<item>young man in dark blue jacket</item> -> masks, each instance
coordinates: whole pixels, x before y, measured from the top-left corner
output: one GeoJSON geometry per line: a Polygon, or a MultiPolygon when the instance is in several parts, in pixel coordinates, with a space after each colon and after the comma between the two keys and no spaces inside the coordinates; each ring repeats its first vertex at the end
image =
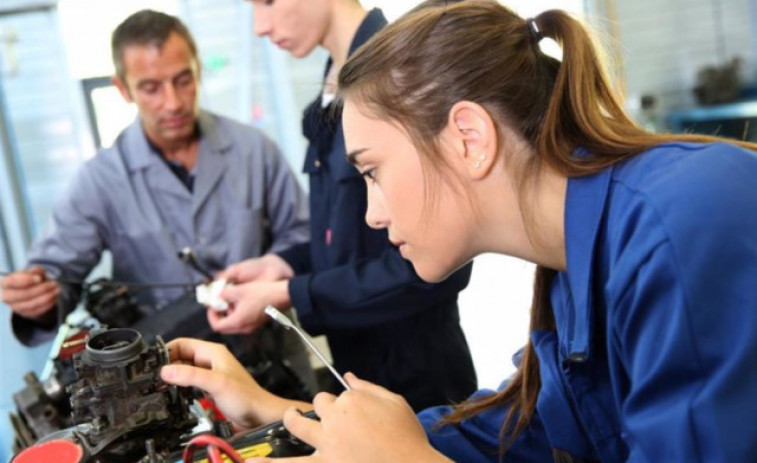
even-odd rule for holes
{"type": "Polygon", "coordinates": [[[229,268],[220,276],[237,282],[224,290],[223,297],[234,304],[230,313],[222,316],[210,310],[208,316],[212,327],[222,333],[252,332],[268,320],[263,311],[268,304],[281,308],[295,306],[301,325],[312,335],[325,334],[337,369],[380,384],[404,396],[416,411],[435,404],[461,401],[476,389],[477,381],[466,339],[460,326],[457,295],[469,282],[472,265],[467,265],[441,284],[428,284],[418,278],[409,262],[402,258],[395,243],[389,242],[386,231],[370,229],[364,219],[367,205],[366,182],[346,158],[340,112],[332,107],[336,75],[347,57],[385,25],[386,20],[380,10],[366,11],[356,0],[316,1],[282,0],[271,3],[253,0],[255,33],[269,38],[296,57],[304,57],[320,44],[330,52],[322,94],[305,110],[302,127],[309,142],[304,169],[310,179],[311,240],[283,252],[245,261],[229,268]]]}

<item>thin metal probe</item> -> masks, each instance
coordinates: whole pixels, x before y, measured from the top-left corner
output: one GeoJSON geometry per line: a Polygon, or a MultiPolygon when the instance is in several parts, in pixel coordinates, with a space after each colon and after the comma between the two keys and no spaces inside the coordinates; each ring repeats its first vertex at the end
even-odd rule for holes
{"type": "Polygon", "coordinates": [[[344,379],[329,362],[316,346],[312,342],[306,334],[300,329],[287,317],[274,307],[270,305],[265,308],[265,313],[270,316],[273,320],[277,322],[287,329],[293,329],[307,345],[323,363],[343,386],[347,390],[351,390],[351,388],[344,379]]]}

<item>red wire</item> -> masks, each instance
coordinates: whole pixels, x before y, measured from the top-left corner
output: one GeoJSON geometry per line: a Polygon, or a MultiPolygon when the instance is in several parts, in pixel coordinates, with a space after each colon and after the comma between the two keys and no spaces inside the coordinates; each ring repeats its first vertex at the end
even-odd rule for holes
{"type": "Polygon", "coordinates": [[[210,463],[223,463],[223,461],[221,453],[218,449],[218,448],[212,445],[207,446],[207,451],[210,463]]]}
{"type": "Polygon", "coordinates": [[[196,448],[203,446],[207,447],[208,457],[210,463],[223,463],[222,455],[227,456],[234,463],[244,463],[244,458],[238,454],[234,448],[226,441],[218,437],[208,434],[203,434],[191,439],[184,451],[182,457],[184,463],[193,463],[193,458],[196,448]]]}

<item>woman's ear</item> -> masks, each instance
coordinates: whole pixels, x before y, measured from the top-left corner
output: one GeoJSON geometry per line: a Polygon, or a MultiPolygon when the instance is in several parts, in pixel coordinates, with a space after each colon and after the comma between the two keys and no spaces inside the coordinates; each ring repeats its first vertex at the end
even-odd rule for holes
{"type": "Polygon", "coordinates": [[[461,101],[454,104],[450,110],[446,129],[447,135],[450,139],[454,154],[462,164],[463,170],[469,178],[475,180],[485,177],[489,172],[494,164],[497,153],[498,138],[494,120],[483,106],[469,101],[461,101]]]}

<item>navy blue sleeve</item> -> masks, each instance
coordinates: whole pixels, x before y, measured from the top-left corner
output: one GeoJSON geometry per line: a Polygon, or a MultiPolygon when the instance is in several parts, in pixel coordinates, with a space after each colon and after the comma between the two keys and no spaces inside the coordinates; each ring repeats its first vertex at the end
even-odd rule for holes
{"type": "Polygon", "coordinates": [[[439,304],[444,301],[455,301],[459,292],[466,287],[470,278],[472,264],[468,264],[441,283],[431,284],[423,282],[416,274],[410,263],[401,257],[396,248],[390,247],[379,258],[361,261],[351,265],[343,265],[315,273],[299,275],[290,280],[289,290],[292,301],[297,310],[300,323],[313,335],[322,334],[325,328],[333,329],[365,327],[406,317],[439,304]]]}
{"type": "MultiPolygon", "coordinates": [[[[500,432],[508,409],[504,407],[490,410],[465,420],[457,425],[438,426],[438,421],[451,412],[449,405],[427,409],[418,414],[418,418],[428,435],[431,445],[447,457],[457,462],[474,463],[499,463],[503,461],[518,463],[539,463],[552,461],[552,453],[545,433],[539,417],[535,414],[529,425],[508,448],[503,459],[500,432]]],[[[481,397],[494,393],[489,390],[479,390],[471,398],[481,397]]],[[[506,381],[500,388],[506,386],[506,381]]]]}
{"type": "Polygon", "coordinates": [[[287,262],[296,274],[309,273],[312,267],[311,262],[310,245],[309,241],[304,243],[298,244],[281,251],[276,252],[277,255],[287,262]]]}

